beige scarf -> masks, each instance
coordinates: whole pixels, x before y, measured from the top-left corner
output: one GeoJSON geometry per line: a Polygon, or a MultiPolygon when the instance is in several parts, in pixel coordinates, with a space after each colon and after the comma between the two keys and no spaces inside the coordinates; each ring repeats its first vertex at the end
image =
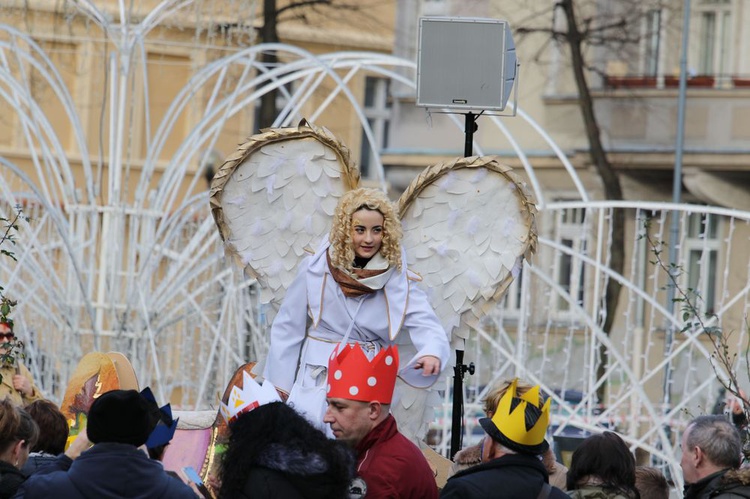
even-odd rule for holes
{"type": "Polygon", "coordinates": [[[374,289],[360,282],[361,279],[365,279],[381,275],[387,272],[389,268],[380,269],[353,268],[354,276],[343,270],[332,265],[330,259],[330,255],[327,251],[326,255],[329,268],[334,279],[339,285],[345,296],[350,297],[358,297],[367,294],[374,293],[378,288],[374,289]]]}

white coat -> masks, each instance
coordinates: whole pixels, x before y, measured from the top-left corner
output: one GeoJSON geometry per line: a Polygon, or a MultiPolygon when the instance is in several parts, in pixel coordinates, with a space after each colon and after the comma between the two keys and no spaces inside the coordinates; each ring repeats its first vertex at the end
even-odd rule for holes
{"type": "MultiPolygon", "coordinates": [[[[428,301],[426,294],[416,285],[420,277],[405,269],[400,272],[394,269],[383,288],[373,293],[351,298],[345,296],[331,274],[326,257],[329,244],[327,240],[314,255],[303,260],[296,278],[288,289],[284,300],[271,328],[271,343],[263,375],[278,388],[290,393],[288,402],[315,424],[322,428],[326,408],[325,393],[328,360],[337,343],[342,340],[353,321],[349,342],[358,341],[372,358],[382,347],[395,343],[402,328],[407,330],[418,353],[410,359],[402,359],[398,374],[406,383],[419,388],[430,387],[437,379],[438,375],[423,376],[421,369],[415,369],[416,360],[428,354],[440,359],[441,371],[448,364],[450,353],[448,337],[428,301]]],[[[403,252],[401,261],[406,262],[403,252]]]]}

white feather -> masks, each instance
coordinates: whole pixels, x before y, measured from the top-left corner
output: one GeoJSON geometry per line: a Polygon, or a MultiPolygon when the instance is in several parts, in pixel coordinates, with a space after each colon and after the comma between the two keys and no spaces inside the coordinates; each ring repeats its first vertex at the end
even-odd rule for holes
{"type": "Polygon", "coordinates": [[[240,254],[241,260],[244,265],[247,266],[252,262],[254,261],[253,254],[252,250],[248,250],[241,253],[240,254]]]}
{"type": "Polygon", "coordinates": [[[466,230],[467,235],[473,236],[479,231],[481,222],[481,218],[475,215],[471,217],[466,225],[466,230]]]}
{"type": "Polygon", "coordinates": [[[446,221],[448,230],[449,229],[453,229],[456,227],[456,223],[459,219],[462,213],[461,211],[456,209],[453,209],[448,212],[448,217],[446,221]]]}
{"type": "MultiPolygon", "coordinates": [[[[469,182],[473,184],[480,184],[484,183],[489,174],[489,170],[482,168],[474,169],[473,175],[470,178],[469,182]]],[[[516,184],[511,184],[514,185],[516,184]]]]}
{"type": "Polygon", "coordinates": [[[511,275],[512,275],[514,279],[517,278],[521,271],[523,267],[523,259],[522,257],[518,257],[511,271],[511,275]]]}
{"type": "Polygon", "coordinates": [[[240,205],[244,204],[247,200],[247,195],[243,194],[240,193],[230,197],[225,198],[225,202],[229,205],[240,205]]]}
{"type": "Polygon", "coordinates": [[[281,218],[277,227],[282,232],[286,230],[290,227],[292,220],[293,215],[291,211],[287,211],[283,213],[283,217],[281,218]]]}
{"type": "Polygon", "coordinates": [[[276,178],[276,175],[272,175],[268,176],[265,182],[265,188],[269,196],[272,196],[274,191],[274,186],[276,178]]]}

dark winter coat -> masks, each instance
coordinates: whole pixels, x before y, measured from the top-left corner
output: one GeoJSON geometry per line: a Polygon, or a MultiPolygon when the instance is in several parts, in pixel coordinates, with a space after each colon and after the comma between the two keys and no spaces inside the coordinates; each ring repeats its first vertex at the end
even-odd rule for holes
{"type": "Polygon", "coordinates": [[[634,496],[628,495],[624,492],[606,489],[601,486],[585,486],[568,492],[569,496],[574,499],[633,499],[634,496]]]}
{"type": "MultiPolygon", "coordinates": [[[[489,499],[499,497],[505,497],[517,499],[537,499],[543,486],[548,480],[547,473],[543,464],[536,456],[517,454],[507,454],[500,457],[459,472],[448,480],[440,495],[440,499],[489,499]]],[[[553,486],[548,499],[569,499],[566,493],[553,486]]]]}
{"type": "Polygon", "coordinates": [[[21,472],[26,476],[30,476],[38,471],[39,469],[43,468],[52,463],[56,460],[58,456],[52,454],[41,452],[30,453],[27,461],[21,469],[21,472]]]}
{"type": "Polygon", "coordinates": [[[370,431],[356,446],[358,461],[357,471],[367,486],[367,498],[429,499],[438,497],[435,476],[424,455],[416,446],[398,431],[396,422],[391,414],[386,419],[370,431]]]}
{"type": "Polygon", "coordinates": [[[692,484],[686,484],[684,490],[684,495],[685,499],[701,499],[714,498],[727,499],[750,498],[750,469],[740,469],[736,470],[724,470],[708,476],[699,481],[692,484]]]}
{"type": "Polygon", "coordinates": [[[11,464],[4,461],[0,461],[0,499],[8,499],[13,497],[19,487],[26,477],[21,471],[11,464]]]}
{"type": "MultiPolygon", "coordinates": [[[[481,443],[476,445],[465,448],[457,452],[454,457],[449,474],[449,478],[457,473],[470,467],[475,466],[481,463],[481,443]]],[[[555,461],[555,456],[550,449],[542,456],[542,461],[548,473],[549,481],[550,485],[557,487],[564,491],[566,490],[566,481],[568,469],[562,464],[555,461]]]]}
{"type": "Polygon", "coordinates": [[[255,466],[249,470],[241,498],[266,499],[278,498],[299,499],[326,499],[337,496],[336,491],[341,490],[341,484],[334,481],[335,477],[328,473],[329,466],[320,455],[304,454],[293,448],[274,444],[268,447],[262,455],[261,461],[255,466]]]}
{"type": "Polygon", "coordinates": [[[17,498],[36,499],[54,498],[59,499],[108,499],[113,498],[148,499],[195,499],[195,494],[192,489],[177,479],[167,475],[159,462],[152,460],[142,451],[131,445],[116,443],[100,443],[83,453],[74,461],[62,454],[54,463],[40,470],[26,481],[20,489],[17,498]]]}

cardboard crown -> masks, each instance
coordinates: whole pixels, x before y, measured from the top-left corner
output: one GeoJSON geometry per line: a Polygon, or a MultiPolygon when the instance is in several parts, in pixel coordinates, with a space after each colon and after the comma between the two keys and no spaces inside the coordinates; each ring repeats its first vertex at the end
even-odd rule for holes
{"type": "Polygon", "coordinates": [[[518,379],[516,377],[500,400],[491,421],[501,434],[513,442],[525,446],[537,446],[543,443],[549,421],[550,400],[549,397],[541,408],[540,386],[535,386],[521,396],[516,395],[518,379]],[[541,414],[533,426],[527,430],[526,425],[526,408],[529,403],[541,410],[541,414]],[[522,399],[515,408],[511,410],[512,402],[514,398],[522,399]]]}
{"type": "Polygon", "coordinates": [[[232,387],[227,404],[221,403],[220,407],[220,411],[226,422],[230,424],[236,420],[240,415],[250,411],[262,405],[273,402],[280,402],[281,400],[274,386],[270,381],[266,380],[260,385],[245,371],[243,375],[242,389],[235,385],[232,387]]]}
{"type": "Polygon", "coordinates": [[[359,344],[337,344],[329,360],[328,375],[327,397],[369,402],[378,401],[383,404],[391,404],[399,363],[398,348],[394,345],[380,350],[373,359],[369,360],[359,344]]]}
{"type": "MultiPolygon", "coordinates": [[[[159,408],[159,421],[149,436],[145,444],[147,448],[151,449],[169,443],[173,437],[176,430],[179,418],[175,419],[172,418],[171,403],[167,404],[159,408]]],[[[152,405],[157,406],[156,400],[149,386],[141,390],[141,395],[149,401],[152,405]]]]}

